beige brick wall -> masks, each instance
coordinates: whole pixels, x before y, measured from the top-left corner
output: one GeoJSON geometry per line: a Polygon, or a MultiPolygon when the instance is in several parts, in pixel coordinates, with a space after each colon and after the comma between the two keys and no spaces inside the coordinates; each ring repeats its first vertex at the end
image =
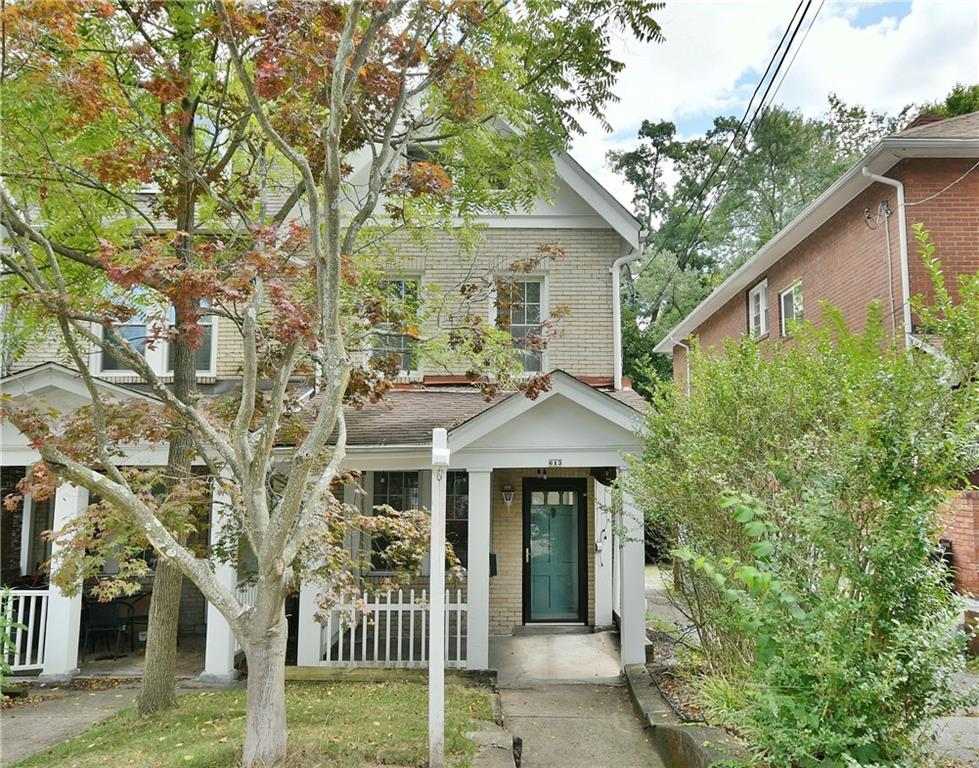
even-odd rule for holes
{"type": "MultiPolygon", "coordinates": [[[[490,611],[489,622],[491,635],[511,634],[514,628],[523,624],[523,602],[522,585],[523,563],[523,478],[537,478],[536,470],[524,469],[494,470],[492,478],[492,548],[497,558],[497,576],[490,578],[490,611]],[[507,484],[514,487],[513,502],[508,510],[502,499],[502,487],[507,484]]],[[[595,579],[592,541],[594,537],[594,482],[588,475],[588,469],[563,468],[548,470],[548,478],[566,477],[587,478],[587,522],[586,526],[587,608],[588,625],[594,625],[594,605],[595,579]]]]}
{"type": "MultiPolygon", "coordinates": [[[[474,257],[453,235],[438,233],[423,243],[403,233],[395,233],[384,241],[383,250],[391,260],[393,270],[421,276],[423,284],[447,295],[446,307],[459,311],[458,292],[460,286],[477,278],[507,272],[514,260],[534,258],[541,244],[559,243],[566,251],[563,257],[543,263],[536,273],[545,279],[548,309],[567,305],[571,314],[557,321],[558,337],[553,340],[547,353],[546,369],[562,369],[579,376],[611,376],[613,371],[612,350],[611,278],[609,267],[619,254],[620,238],[610,229],[485,229],[474,257]]],[[[217,317],[217,379],[236,378],[240,373],[242,358],[239,332],[231,321],[217,317]]],[[[38,339],[12,366],[12,370],[21,370],[51,360],[66,363],[66,357],[54,329],[47,337],[38,339]]],[[[464,374],[466,365],[460,363],[425,371],[434,374],[464,374]]],[[[487,319],[492,315],[489,301],[484,299],[477,308],[487,319]]],[[[113,377],[114,381],[138,382],[136,377],[113,377]]]]}
{"type": "MultiPolygon", "coordinates": [[[[404,271],[421,274],[423,286],[433,286],[448,297],[447,305],[452,308],[460,285],[475,278],[507,273],[515,260],[535,258],[541,244],[558,243],[566,253],[557,259],[544,261],[534,274],[543,277],[546,290],[547,312],[564,305],[571,313],[555,322],[558,333],[547,349],[545,366],[547,370],[561,369],[578,376],[611,376],[613,372],[612,345],[611,275],[609,267],[619,253],[620,238],[612,230],[594,229],[585,230],[487,229],[476,256],[468,255],[452,237],[441,234],[424,246],[407,242],[396,248],[404,271]]],[[[488,319],[492,315],[488,299],[479,307],[488,319]]],[[[461,374],[466,371],[461,367],[455,370],[430,372],[461,374]]]]}

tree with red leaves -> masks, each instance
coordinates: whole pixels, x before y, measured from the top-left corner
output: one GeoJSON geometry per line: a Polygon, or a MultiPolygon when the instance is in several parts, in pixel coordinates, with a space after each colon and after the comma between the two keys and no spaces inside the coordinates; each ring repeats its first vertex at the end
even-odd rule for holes
{"type": "MultiPolygon", "coordinates": [[[[354,526],[382,531],[406,571],[425,553],[424,517],[410,514],[360,519],[332,493],[346,479],[344,405],[378,399],[390,385],[390,362],[362,353],[383,326],[469,363],[470,376],[487,387],[514,384],[534,395],[548,378],[515,376],[512,339],[470,306],[496,286],[478,276],[458,287],[445,323],[422,320],[384,284],[383,242],[392,234],[466,229],[481,213],[506,213],[537,200],[581,114],[601,115],[621,66],[610,53],[611,34],[625,27],[642,40],[658,40],[654,1],[620,0],[504,2],[389,0],[337,3],[285,0],[255,3],[75,0],[8,6],[3,15],[4,134],[0,211],[10,247],[2,252],[3,288],[20,328],[54,328],[87,387],[92,405],[65,416],[25,402],[7,402],[5,412],[44,458],[23,487],[41,495],[63,480],[85,487],[101,501],[58,535],[71,543],[60,566],[65,584],[92,570],[92,546],[111,547],[127,562],[148,541],[163,562],[190,579],[229,622],[247,657],[249,669],[243,765],[273,765],[287,755],[284,679],[286,639],[285,599],[302,578],[319,577],[329,584],[324,602],[355,586],[343,536],[354,526]],[[194,385],[193,359],[210,318],[232,325],[241,350],[240,388],[230,396],[202,397],[194,385]],[[159,403],[135,409],[106,397],[89,365],[92,349],[125,364],[159,403]],[[213,574],[214,559],[235,557],[241,543],[255,554],[256,604],[246,606],[213,574]],[[146,347],[171,344],[186,366],[183,384],[162,374],[120,329],[136,317],[147,325],[146,347]],[[212,497],[224,499],[225,537],[205,553],[188,548],[185,538],[212,497]],[[165,440],[182,445],[171,471],[123,467],[128,445],[165,440]],[[300,381],[312,382],[318,394],[311,419],[299,418],[300,381]],[[281,446],[288,445],[288,474],[281,473],[281,446]]],[[[560,258],[559,245],[542,243],[539,258],[560,258]]],[[[524,261],[511,265],[515,274],[532,268],[524,261]]]]}

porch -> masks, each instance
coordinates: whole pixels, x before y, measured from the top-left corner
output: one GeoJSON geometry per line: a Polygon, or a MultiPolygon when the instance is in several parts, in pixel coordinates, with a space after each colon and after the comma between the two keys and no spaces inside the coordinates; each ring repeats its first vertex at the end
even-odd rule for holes
{"type": "MultiPolygon", "coordinates": [[[[613,491],[613,482],[627,471],[623,457],[639,449],[635,431],[641,401],[634,393],[602,391],[558,371],[552,375],[552,387],[532,401],[517,393],[488,402],[474,389],[392,393],[386,403],[348,414],[348,467],[361,470],[361,484],[345,488],[345,499],[368,514],[381,503],[404,509],[431,507],[430,437],[433,426],[449,426],[449,537],[467,566],[464,582],[448,584],[444,620],[448,667],[489,670],[491,640],[531,625],[568,625],[593,630],[619,628],[618,667],[644,660],[643,522],[629,495],[613,491]]],[[[358,600],[334,607],[322,625],[314,619],[319,584],[303,583],[289,611],[299,667],[426,667],[431,621],[427,567],[410,586],[388,592],[381,575],[367,578],[358,600]]],[[[43,584],[34,589],[16,590],[1,609],[24,627],[11,631],[14,647],[8,656],[17,673],[39,673],[45,680],[63,680],[79,673],[82,598],[43,584]]],[[[237,643],[226,621],[212,605],[205,605],[196,627],[206,630],[202,680],[224,681],[236,678],[237,643]]],[[[63,484],[52,501],[50,528],[59,528],[88,505],[87,490],[63,484]]],[[[231,564],[217,564],[214,572],[232,590],[239,589],[238,572],[231,564]]],[[[210,536],[219,537],[225,499],[214,499],[210,536]]],[[[369,538],[351,540],[350,547],[370,548],[369,538]]],[[[148,451],[139,463],[157,463],[156,454],[148,451]]],[[[243,602],[255,599],[241,584],[243,602]]]]}

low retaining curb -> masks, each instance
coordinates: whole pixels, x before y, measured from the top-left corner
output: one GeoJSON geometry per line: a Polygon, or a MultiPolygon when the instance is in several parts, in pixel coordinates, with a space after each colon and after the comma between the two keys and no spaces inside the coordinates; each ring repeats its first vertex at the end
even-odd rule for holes
{"type": "Polygon", "coordinates": [[[671,768],[705,768],[747,763],[748,753],[723,729],[703,725],[682,723],[660,693],[644,665],[630,665],[625,668],[626,681],[635,710],[651,734],[654,745],[661,759],[671,768]]]}

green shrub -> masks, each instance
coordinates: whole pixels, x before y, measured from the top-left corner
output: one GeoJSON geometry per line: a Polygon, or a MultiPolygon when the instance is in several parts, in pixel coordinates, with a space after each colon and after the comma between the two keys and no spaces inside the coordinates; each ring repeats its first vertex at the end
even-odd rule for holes
{"type": "MultiPolygon", "coordinates": [[[[798,325],[789,344],[730,343],[721,355],[691,353],[691,395],[664,386],[656,394],[647,421],[644,455],[633,466],[634,493],[657,524],[671,532],[682,567],[681,590],[700,637],[705,659],[716,680],[698,684],[707,710],[719,721],[735,725],[768,765],[795,767],[915,764],[929,722],[960,704],[950,681],[963,660],[952,630],[958,607],[935,547],[947,494],[977,465],[979,412],[973,359],[962,356],[951,387],[948,356],[898,350],[887,338],[879,306],[872,306],[863,333],[848,332],[840,312],[824,306],[822,326],[798,325]]],[[[978,327],[979,300],[943,325],[932,315],[932,326],[950,332],[978,327]]],[[[944,350],[974,349],[975,340],[948,339],[944,350]]]]}

